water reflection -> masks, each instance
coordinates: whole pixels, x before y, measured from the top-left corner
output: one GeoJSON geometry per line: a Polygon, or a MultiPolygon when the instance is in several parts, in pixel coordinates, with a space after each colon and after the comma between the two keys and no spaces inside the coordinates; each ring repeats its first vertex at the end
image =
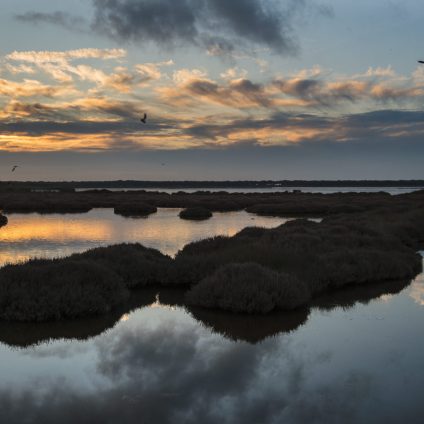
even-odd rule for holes
{"type": "Polygon", "coordinates": [[[0,229],[0,265],[7,263],[14,263],[34,257],[46,257],[63,256],[94,247],[125,242],[139,242],[147,246],[158,249],[165,253],[173,255],[188,242],[220,234],[231,236],[245,227],[252,225],[266,227],[276,227],[287,220],[281,218],[263,217],[254,216],[243,211],[227,213],[215,213],[210,220],[199,222],[181,220],[178,216],[180,209],[159,209],[158,213],[152,215],[145,219],[130,219],[115,215],[111,209],[96,209],[84,214],[66,215],[10,214],[8,225],[0,229]]]}
{"type": "Polygon", "coordinates": [[[0,342],[13,347],[23,348],[43,343],[66,339],[79,340],[87,340],[97,336],[114,327],[117,323],[126,318],[131,311],[153,304],[156,300],[157,290],[153,289],[146,289],[138,291],[134,291],[131,297],[127,303],[107,314],[96,317],[59,322],[25,323],[8,322],[0,320],[0,342]]]}
{"type": "MultiPolygon", "coordinates": [[[[11,323],[0,320],[0,342],[13,347],[26,347],[55,340],[67,339],[80,340],[87,340],[99,335],[112,328],[119,322],[128,321],[131,317],[131,312],[143,307],[152,308],[165,308],[185,310],[205,328],[232,341],[242,341],[254,344],[260,342],[270,337],[292,332],[307,322],[312,307],[328,311],[336,308],[351,309],[358,303],[366,304],[372,300],[398,293],[408,285],[409,281],[394,281],[366,286],[355,286],[322,295],[313,302],[310,307],[288,312],[281,311],[266,315],[244,315],[183,305],[185,291],[180,289],[169,289],[151,288],[134,291],[129,301],[124,305],[110,313],[99,317],[62,322],[40,323],[11,323]]],[[[411,287],[411,293],[415,293],[418,282],[411,287]]]]}
{"type": "MultiPolygon", "coordinates": [[[[372,423],[422,422],[424,407],[421,399],[424,386],[422,360],[424,353],[424,310],[422,306],[424,277],[422,273],[409,286],[407,282],[393,282],[352,287],[323,295],[308,308],[288,314],[280,313],[259,317],[238,315],[183,307],[183,291],[150,289],[136,292],[128,304],[108,315],[88,320],[37,325],[0,322],[0,423],[164,423],[244,423],[248,424],[307,423],[372,423]]],[[[126,220],[105,210],[83,215],[81,219],[92,218],[91,225],[97,226],[97,217],[107,230],[93,241],[81,237],[80,230],[64,232],[51,223],[57,234],[29,225],[32,238],[27,239],[16,232],[7,241],[1,228],[0,251],[25,255],[40,251],[52,255],[89,247],[91,242],[109,244],[134,235],[133,240],[173,253],[191,237],[205,237],[216,231],[231,232],[251,223],[250,216],[236,214],[222,223],[206,222],[204,226],[181,222],[175,212],[156,215],[157,223],[151,217],[146,220],[126,220]]],[[[63,226],[72,226],[72,218],[77,220],[74,228],[78,228],[79,217],[41,216],[40,228],[49,219],[61,221],[63,226]]],[[[267,220],[265,225],[277,225],[281,220],[267,220]]]]}
{"type": "MultiPolygon", "coordinates": [[[[200,325],[180,308],[145,308],[129,314],[129,318],[102,335],[77,348],[64,349],[63,345],[45,345],[23,351],[22,355],[28,360],[75,365],[72,374],[82,369],[91,386],[57,375],[34,379],[21,390],[0,384],[0,421],[10,423],[34,422],[51,423],[113,423],[218,423],[274,424],[279,423],[326,423],[399,422],[418,423],[424,410],[420,398],[424,385],[421,368],[424,345],[420,338],[414,342],[413,349],[404,349],[418,335],[404,330],[412,325],[411,315],[402,320],[386,303],[377,300],[368,305],[356,305],[349,309],[353,321],[344,320],[346,308],[333,308],[331,315],[314,307],[315,319],[304,324],[295,331],[266,339],[256,344],[230,341],[200,325]],[[364,320],[367,313],[382,314],[388,322],[383,327],[364,320]],[[91,361],[80,366],[79,362],[88,350],[91,361]],[[391,339],[389,345],[385,339],[389,333],[391,339]],[[400,383],[407,376],[407,386],[400,383]],[[393,322],[399,327],[394,330],[393,322]]],[[[401,284],[388,290],[393,293],[401,288],[401,284]]],[[[166,293],[165,298],[171,299],[175,294],[166,293]]],[[[368,301],[362,293],[357,298],[368,301]]],[[[403,311],[411,310],[411,302],[403,311]]],[[[352,304],[344,299],[341,304],[352,304]]]]}

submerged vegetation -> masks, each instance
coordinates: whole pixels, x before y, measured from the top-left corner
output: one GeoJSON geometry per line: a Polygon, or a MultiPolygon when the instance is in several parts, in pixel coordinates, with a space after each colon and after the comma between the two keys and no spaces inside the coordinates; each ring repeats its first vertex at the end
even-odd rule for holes
{"type": "MultiPolygon", "coordinates": [[[[320,223],[302,219],[290,221],[274,229],[246,228],[232,237],[220,236],[187,244],[173,259],[155,250],[136,244],[125,244],[94,249],[62,259],[46,260],[34,260],[18,265],[10,265],[0,269],[0,318],[21,321],[41,321],[73,318],[104,313],[127,301],[133,288],[158,286],[189,287],[184,304],[234,312],[267,313],[276,310],[291,310],[306,304],[322,293],[335,288],[353,285],[368,285],[379,281],[412,279],[421,269],[422,259],[416,251],[424,246],[424,194],[419,192],[396,197],[379,194],[369,197],[368,205],[375,205],[366,211],[360,210],[337,214],[329,213],[320,223]]],[[[348,208],[351,196],[345,198],[348,208]]],[[[341,194],[336,203],[343,200],[341,194]]]]}

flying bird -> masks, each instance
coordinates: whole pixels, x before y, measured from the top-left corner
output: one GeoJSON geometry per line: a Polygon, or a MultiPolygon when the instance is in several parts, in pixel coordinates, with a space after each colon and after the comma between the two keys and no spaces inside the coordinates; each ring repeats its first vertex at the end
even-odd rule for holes
{"type": "Polygon", "coordinates": [[[145,124],[146,124],[147,115],[148,114],[144,113],[144,117],[139,120],[145,124]]]}
{"type": "Polygon", "coordinates": [[[16,166],[13,166],[11,172],[14,172],[18,167],[18,165],[14,165],[16,166]]]}

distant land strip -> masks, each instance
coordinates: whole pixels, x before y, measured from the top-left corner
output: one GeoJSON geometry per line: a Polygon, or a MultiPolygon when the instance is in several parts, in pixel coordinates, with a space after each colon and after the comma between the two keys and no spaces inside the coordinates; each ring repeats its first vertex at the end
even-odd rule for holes
{"type": "Polygon", "coordinates": [[[424,180],[266,180],[212,181],[208,180],[204,181],[194,181],[190,180],[182,181],[157,181],[135,180],[115,180],[113,181],[0,181],[0,189],[6,187],[10,189],[11,186],[21,189],[51,189],[72,188],[79,189],[102,188],[106,189],[129,188],[134,188],[145,189],[149,188],[174,189],[203,189],[250,188],[254,189],[263,188],[278,188],[285,187],[289,188],[304,187],[333,187],[384,188],[393,187],[424,188],[424,180]]]}

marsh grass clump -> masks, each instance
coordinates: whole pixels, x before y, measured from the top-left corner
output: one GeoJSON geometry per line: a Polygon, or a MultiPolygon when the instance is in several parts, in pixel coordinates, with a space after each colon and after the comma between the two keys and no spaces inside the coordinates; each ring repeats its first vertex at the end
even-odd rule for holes
{"type": "Polygon", "coordinates": [[[0,227],[7,225],[8,221],[8,218],[4,215],[0,213],[0,227]]]}
{"type": "Polygon", "coordinates": [[[75,260],[89,260],[107,268],[118,275],[122,280],[126,287],[130,288],[138,288],[158,284],[166,285],[169,281],[171,274],[172,259],[155,249],[145,247],[139,244],[121,244],[112,246],[95,248],[80,254],[73,254],[70,259],[75,260]]]}
{"type": "Polygon", "coordinates": [[[305,283],[290,274],[277,272],[254,263],[245,263],[243,264],[231,264],[222,267],[196,285],[187,293],[186,298],[189,304],[203,307],[220,309],[234,312],[255,313],[267,313],[275,309],[283,309],[287,310],[294,309],[306,303],[312,297],[305,283]]]}
{"type": "Polygon", "coordinates": [[[412,278],[421,271],[421,259],[412,246],[421,238],[419,223],[411,221],[410,215],[417,221],[416,212],[408,214],[402,213],[398,219],[389,214],[384,220],[376,221],[367,215],[354,217],[350,219],[345,216],[317,223],[302,219],[288,222],[274,229],[246,229],[230,238],[226,237],[214,238],[189,244],[176,255],[175,267],[184,277],[184,282],[193,285],[215,273],[222,266],[237,263],[241,264],[252,262],[275,271],[287,273],[306,283],[312,296],[329,289],[341,287],[352,284],[367,284],[379,281],[412,278]],[[415,234],[410,229],[411,225],[418,228],[415,234]]]}
{"type": "Polygon", "coordinates": [[[129,293],[119,276],[109,269],[90,261],[74,261],[67,259],[65,260],[34,260],[24,264],[6,266],[0,269],[0,318],[5,320],[22,321],[48,321],[77,318],[83,316],[97,315],[108,312],[128,298],[129,293]]]}
{"type": "Polygon", "coordinates": [[[114,213],[126,217],[145,217],[149,215],[157,212],[157,207],[149,204],[145,203],[138,202],[133,204],[124,204],[114,207],[114,213]]]}
{"type": "Polygon", "coordinates": [[[209,209],[202,207],[190,207],[192,208],[187,208],[185,209],[179,213],[179,217],[182,219],[189,220],[206,220],[212,217],[212,213],[209,209]]]}

